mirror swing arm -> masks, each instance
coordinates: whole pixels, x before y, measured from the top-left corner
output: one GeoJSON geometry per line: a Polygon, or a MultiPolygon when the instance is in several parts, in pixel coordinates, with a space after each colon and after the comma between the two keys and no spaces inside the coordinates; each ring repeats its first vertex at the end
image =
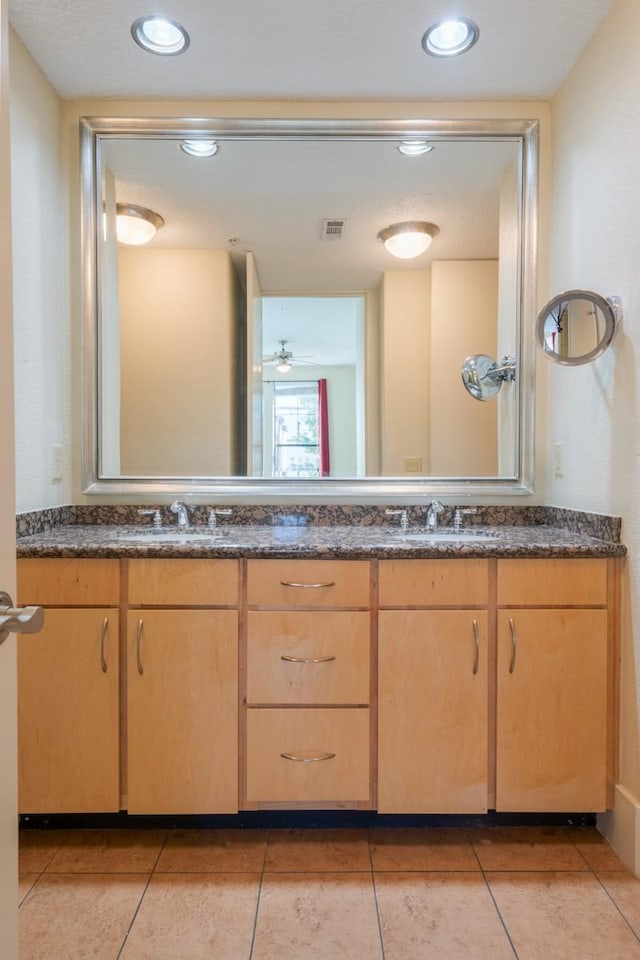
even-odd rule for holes
{"type": "Polygon", "coordinates": [[[533,419],[534,363],[531,328],[535,314],[537,231],[539,124],[537,120],[414,120],[280,120],[242,119],[83,117],[80,123],[82,209],[81,213],[83,311],[82,342],[83,398],[82,453],[82,490],[85,495],[154,497],[195,496],[248,499],[265,503],[288,499],[322,502],[386,502],[429,496],[486,496],[528,494],[533,487],[533,419]],[[513,476],[422,477],[417,479],[387,476],[347,478],[277,479],[257,476],[237,477],[101,476],[100,459],[100,319],[100,271],[98,241],[101,219],[99,180],[100,172],[100,144],[103,138],[133,139],[139,138],[179,140],[196,136],[225,140],[354,141],[393,142],[426,139],[433,142],[510,140],[519,145],[519,176],[518,185],[519,227],[515,332],[515,357],[506,357],[490,371],[490,379],[500,387],[505,379],[512,380],[515,366],[519,374],[512,390],[516,405],[513,476]]]}

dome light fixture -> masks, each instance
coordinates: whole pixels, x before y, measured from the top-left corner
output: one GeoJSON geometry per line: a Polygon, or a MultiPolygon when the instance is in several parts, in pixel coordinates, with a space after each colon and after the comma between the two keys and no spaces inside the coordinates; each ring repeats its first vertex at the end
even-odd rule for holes
{"type": "Polygon", "coordinates": [[[433,145],[424,140],[404,140],[406,141],[401,141],[397,148],[400,153],[405,156],[418,156],[426,154],[434,149],[433,145]]]}
{"type": "Polygon", "coordinates": [[[185,28],[175,21],[152,15],[148,15],[135,20],[131,27],[131,33],[134,40],[138,45],[148,52],[164,56],[174,56],[185,52],[190,43],[190,38],[185,28]]]}
{"type": "Polygon", "coordinates": [[[422,38],[422,46],[426,53],[435,57],[454,57],[467,51],[477,42],[479,35],[479,28],[472,20],[465,18],[457,18],[438,21],[429,27],[422,38]]]}
{"type": "Polygon", "coordinates": [[[218,144],[216,140],[210,139],[185,139],[179,145],[181,150],[185,153],[191,156],[201,158],[211,157],[218,152],[218,144]]]}
{"type": "Polygon", "coordinates": [[[149,209],[138,205],[127,203],[116,203],[116,233],[118,242],[129,245],[142,245],[147,243],[154,237],[156,233],[164,224],[164,220],[160,215],[149,209]]]}
{"type": "Polygon", "coordinates": [[[386,250],[394,256],[403,259],[409,259],[417,257],[426,251],[430,245],[434,236],[439,232],[439,228],[434,224],[421,221],[408,221],[393,224],[380,231],[377,235],[378,240],[384,244],[386,250]]]}

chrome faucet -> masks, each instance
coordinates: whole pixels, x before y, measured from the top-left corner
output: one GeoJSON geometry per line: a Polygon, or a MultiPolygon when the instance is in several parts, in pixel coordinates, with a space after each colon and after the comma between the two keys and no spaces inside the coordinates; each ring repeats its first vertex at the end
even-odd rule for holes
{"type": "Polygon", "coordinates": [[[453,521],[453,527],[454,531],[459,532],[463,529],[463,515],[471,515],[477,513],[477,508],[464,508],[456,507],[454,512],[453,521]]]}
{"type": "Polygon", "coordinates": [[[438,515],[444,512],[444,506],[439,500],[432,500],[428,506],[426,520],[426,526],[429,531],[435,532],[438,527],[438,515]]]}
{"type": "Polygon", "coordinates": [[[185,528],[189,527],[189,520],[188,509],[184,502],[180,501],[175,501],[170,507],[171,512],[177,515],[177,523],[180,528],[185,528]]]}

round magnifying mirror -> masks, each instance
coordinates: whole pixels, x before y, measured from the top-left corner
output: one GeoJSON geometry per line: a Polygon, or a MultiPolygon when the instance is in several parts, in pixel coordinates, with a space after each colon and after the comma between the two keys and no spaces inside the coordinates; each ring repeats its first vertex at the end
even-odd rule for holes
{"type": "Polygon", "coordinates": [[[616,327],[618,306],[615,298],[607,299],[593,292],[584,290],[571,290],[558,295],[548,302],[538,315],[536,336],[538,344],[547,357],[561,364],[578,365],[592,361],[607,349],[613,339],[616,327]]]}

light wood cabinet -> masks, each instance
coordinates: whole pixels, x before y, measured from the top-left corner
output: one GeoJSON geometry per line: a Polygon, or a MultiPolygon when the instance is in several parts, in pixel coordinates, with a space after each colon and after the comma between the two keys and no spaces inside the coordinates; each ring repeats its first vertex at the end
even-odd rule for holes
{"type": "Polygon", "coordinates": [[[367,561],[253,560],[247,563],[246,689],[244,779],[244,809],[279,807],[372,808],[371,745],[371,613],[369,608],[372,582],[370,565],[367,561]]]}
{"type": "Polygon", "coordinates": [[[488,621],[487,611],[448,611],[412,610],[408,611],[381,611],[379,617],[379,714],[378,811],[385,813],[462,813],[485,812],[487,808],[488,756],[488,621]]]}
{"type": "Polygon", "coordinates": [[[228,813],[237,811],[237,612],[230,610],[141,610],[128,613],[127,684],[127,808],[130,813],[228,813]]]}
{"type": "Polygon", "coordinates": [[[612,765],[611,747],[613,661],[610,620],[616,612],[608,608],[609,590],[607,560],[585,560],[527,561],[498,561],[498,603],[505,606],[497,612],[497,646],[496,807],[502,811],[602,811],[607,808],[608,788],[607,775],[612,765]]]}
{"type": "Polygon", "coordinates": [[[238,611],[219,607],[238,605],[238,565],[236,561],[198,560],[156,560],[136,559],[129,563],[129,611],[127,617],[126,803],[129,813],[230,813],[238,810],[238,611]]]}
{"type": "Polygon", "coordinates": [[[443,813],[601,811],[611,805],[616,753],[618,578],[616,561],[603,559],[288,560],[129,559],[20,559],[18,602],[46,606],[44,631],[18,643],[20,810],[25,813],[128,811],[137,814],[209,814],[265,809],[376,809],[382,813],[443,813]]]}
{"type": "Polygon", "coordinates": [[[89,560],[25,559],[18,562],[18,603],[45,605],[45,625],[39,634],[21,636],[18,646],[18,719],[19,811],[26,813],[114,812],[120,808],[119,743],[119,562],[112,560],[89,560]]]}

